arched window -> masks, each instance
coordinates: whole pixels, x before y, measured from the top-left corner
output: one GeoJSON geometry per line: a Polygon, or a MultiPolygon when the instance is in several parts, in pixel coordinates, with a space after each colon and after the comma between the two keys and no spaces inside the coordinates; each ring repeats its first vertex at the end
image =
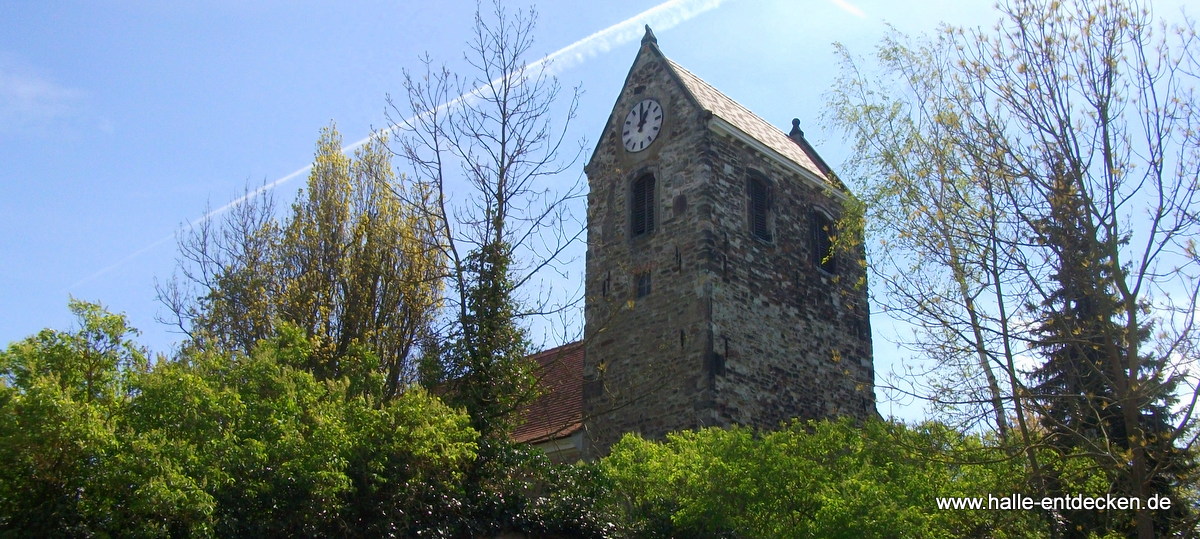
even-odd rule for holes
{"type": "Polygon", "coordinates": [[[810,244],[813,264],[828,273],[834,273],[836,269],[836,259],[834,251],[835,223],[828,215],[818,210],[812,210],[811,215],[811,240],[810,244]]]}
{"type": "Polygon", "coordinates": [[[769,242],[773,240],[769,224],[769,214],[771,205],[770,196],[770,187],[767,181],[761,177],[751,176],[747,182],[749,224],[751,233],[755,238],[769,242]]]}
{"type": "Polygon", "coordinates": [[[630,200],[630,228],[632,237],[642,236],[653,231],[655,223],[655,210],[654,197],[655,189],[655,177],[651,174],[645,174],[633,181],[630,200]]]}

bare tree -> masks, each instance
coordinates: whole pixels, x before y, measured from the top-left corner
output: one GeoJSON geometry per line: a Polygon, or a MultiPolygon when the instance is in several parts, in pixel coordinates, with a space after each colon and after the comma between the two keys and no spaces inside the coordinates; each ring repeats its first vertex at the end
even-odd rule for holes
{"type": "MultiPolygon", "coordinates": [[[[1115,491],[1142,498],[1175,490],[1195,439],[1192,428],[1198,382],[1194,372],[1200,335],[1194,331],[1200,272],[1194,241],[1200,229],[1195,205],[1200,189],[1200,115],[1194,93],[1197,77],[1194,26],[1157,27],[1148,8],[1118,1],[1071,1],[1013,0],[1000,3],[1003,20],[991,31],[945,28],[937,39],[912,47],[896,36],[878,48],[884,76],[867,78],[842,50],[846,74],[833,97],[834,121],[847,128],[858,149],[851,171],[862,179],[873,273],[883,292],[876,299],[892,316],[917,329],[908,344],[934,364],[938,381],[900,379],[910,393],[940,404],[949,417],[991,425],[1028,458],[1032,477],[1044,479],[1033,444],[1046,443],[1067,458],[1089,459],[1113,477],[1115,491]]],[[[1136,532],[1142,538],[1180,529],[1181,523],[1143,509],[1135,512],[1136,532]]]]}
{"type": "Polygon", "coordinates": [[[583,228],[568,209],[583,194],[580,179],[564,182],[562,176],[581,154],[583,145],[566,147],[565,135],[578,103],[578,90],[571,91],[565,108],[555,107],[562,89],[543,60],[528,65],[536,19],[534,10],[508,12],[496,1],[488,14],[477,11],[473,33],[465,59],[471,71],[465,75],[456,74],[424,57],[424,73],[405,72],[404,95],[399,101],[389,98],[389,118],[400,134],[392,149],[410,165],[410,182],[433,195],[425,211],[438,227],[436,248],[448,259],[448,309],[436,379],[454,382],[478,429],[499,434],[517,408],[532,397],[537,376],[524,358],[530,352],[524,322],[529,316],[551,314],[571,307],[579,298],[557,303],[530,289],[549,271],[561,270],[563,253],[580,237],[583,228]]]}

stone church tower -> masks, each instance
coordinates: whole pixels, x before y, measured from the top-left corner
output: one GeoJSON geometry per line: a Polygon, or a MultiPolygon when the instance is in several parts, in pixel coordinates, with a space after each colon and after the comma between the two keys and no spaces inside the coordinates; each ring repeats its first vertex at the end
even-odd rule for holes
{"type": "Polygon", "coordinates": [[[795,120],[788,136],[664,56],[648,27],[640,49],[585,171],[589,180],[582,401],[585,456],[600,456],[627,431],[654,438],[679,429],[738,424],[774,429],[787,419],[847,415],[865,417],[875,414],[871,341],[862,253],[831,253],[833,227],[850,195],[806,141],[795,120]]]}

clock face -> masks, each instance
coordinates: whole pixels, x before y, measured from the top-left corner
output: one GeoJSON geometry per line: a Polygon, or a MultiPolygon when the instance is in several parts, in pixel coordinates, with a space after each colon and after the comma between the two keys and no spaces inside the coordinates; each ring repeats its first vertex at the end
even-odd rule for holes
{"type": "Polygon", "coordinates": [[[657,137],[662,126],[663,116],[663,110],[659,103],[652,99],[646,99],[633,106],[626,117],[622,129],[622,140],[625,149],[630,152],[638,152],[649,146],[657,137]]]}

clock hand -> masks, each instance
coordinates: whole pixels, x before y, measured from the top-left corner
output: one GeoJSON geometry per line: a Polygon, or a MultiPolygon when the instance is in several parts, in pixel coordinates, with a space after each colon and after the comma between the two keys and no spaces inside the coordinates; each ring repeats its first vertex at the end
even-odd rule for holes
{"type": "Polygon", "coordinates": [[[643,127],[646,122],[646,117],[644,104],[639,103],[639,118],[638,129],[640,133],[643,127]]]}

